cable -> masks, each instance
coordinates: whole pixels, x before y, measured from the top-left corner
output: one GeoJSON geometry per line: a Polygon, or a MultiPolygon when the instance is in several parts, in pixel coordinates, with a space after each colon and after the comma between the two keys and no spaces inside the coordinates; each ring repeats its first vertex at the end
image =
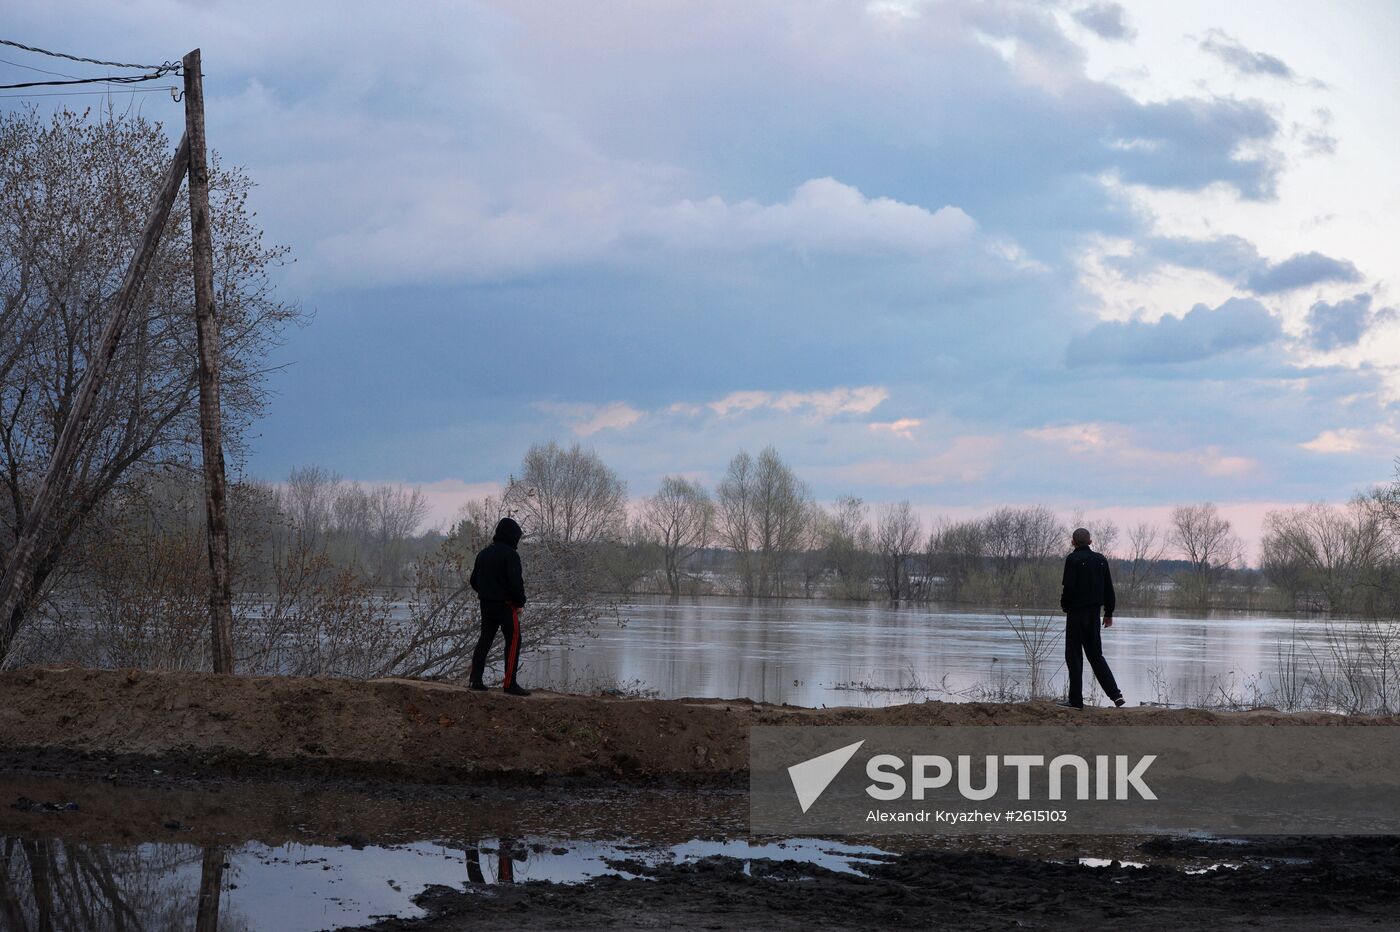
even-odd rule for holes
{"type": "Polygon", "coordinates": [[[159,69],[151,74],[134,76],[112,76],[101,78],[94,78],[57,81],[39,81],[0,85],[0,90],[20,89],[32,87],[73,85],[103,83],[114,84],[132,84],[162,78],[167,72],[159,69]]]}
{"type": "Polygon", "coordinates": [[[161,65],[148,65],[107,61],[100,60],[51,51],[27,45],[7,39],[0,39],[0,44],[61,59],[110,67],[143,70],[156,70],[173,71],[180,67],[178,63],[167,61],[161,65]]]}
{"type": "Polygon", "coordinates": [[[26,94],[0,94],[0,99],[12,99],[57,96],[107,96],[113,94],[153,93],[162,91],[173,92],[178,92],[183,89],[173,85],[152,88],[114,89],[103,91],[73,92],[50,92],[26,94]]]}

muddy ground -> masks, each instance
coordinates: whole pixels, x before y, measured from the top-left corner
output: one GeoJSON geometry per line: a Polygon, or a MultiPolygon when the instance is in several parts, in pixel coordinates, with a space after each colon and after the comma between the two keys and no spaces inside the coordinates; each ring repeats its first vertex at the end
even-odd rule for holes
{"type": "Polygon", "coordinates": [[[635,783],[671,781],[697,785],[743,785],[747,779],[748,728],[776,724],[846,725],[1255,724],[1400,724],[1400,717],[1345,717],[1319,713],[1285,714],[1269,710],[1234,713],[1148,708],[1068,710],[1046,702],[1003,704],[930,702],[881,708],[806,709],[733,700],[596,698],[539,692],[523,699],[446,684],[394,679],[362,681],[329,678],[243,677],[167,672],[39,668],[0,672],[0,770],[34,766],[80,770],[140,768],[156,760],[168,770],[243,775],[350,777],[435,783],[572,780],[635,783]]]}
{"type": "MultiPolygon", "coordinates": [[[[428,682],[231,677],[33,668],[0,675],[0,834],[21,838],[59,838],[84,844],[127,846],[155,842],[224,847],[250,841],[362,846],[432,838],[471,839],[529,835],[621,837],[660,844],[674,839],[741,837],[746,829],[747,728],[757,724],[1318,724],[1400,724],[1400,719],[1284,714],[1266,710],[1230,714],[1146,708],[1076,712],[1040,702],[1015,705],[929,703],[880,709],[807,710],[737,701],[594,698],[541,693],[524,700],[428,682]]],[[[1394,838],[1261,840],[1231,845],[1179,839],[1038,838],[878,839],[887,854],[855,875],[804,863],[715,857],[687,863],[617,862],[632,878],[604,877],[581,883],[431,887],[418,898],[427,918],[384,920],[382,930],[600,929],[1089,928],[1400,928],[1400,841],[1394,838]],[[1109,857],[1148,865],[1082,867],[1079,856],[1109,857]],[[1232,866],[1187,874],[1220,861],[1232,866]]]]}
{"type": "Polygon", "coordinates": [[[581,885],[530,884],[467,892],[433,888],[418,900],[432,915],[420,921],[388,921],[372,927],[377,930],[635,929],[786,930],[887,929],[1260,929],[1390,929],[1400,927],[1400,839],[1287,840],[1231,847],[1238,866],[1189,875],[1175,866],[1092,867],[979,852],[929,850],[902,854],[857,876],[810,865],[717,858],[655,868],[624,862],[617,866],[646,876],[642,879],[600,878],[581,885]],[[1278,859],[1308,857],[1306,864],[1278,859]]]}

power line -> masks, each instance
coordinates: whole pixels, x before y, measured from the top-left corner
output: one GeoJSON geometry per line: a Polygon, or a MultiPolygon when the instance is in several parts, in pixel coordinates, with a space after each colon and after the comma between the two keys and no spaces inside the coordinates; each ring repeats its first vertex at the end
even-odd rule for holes
{"type": "Polygon", "coordinates": [[[126,69],[172,71],[178,70],[180,66],[178,62],[167,61],[160,65],[153,65],[126,63],[100,60],[51,51],[23,44],[12,40],[0,39],[1,44],[36,53],[77,62],[126,69]]]}
{"type": "Polygon", "coordinates": [[[0,90],[19,89],[32,87],[77,85],[101,83],[112,84],[131,84],[158,79],[165,76],[166,72],[162,70],[158,70],[149,74],[130,76],[112,76],[101,78],[78,79],[58,81],[39,81],[0,85],[0,90]]]}
{"type": "Polygon", "coordinates": [[[182,89],[173,85],[166,85],[152,88],[110,89],[105,91],[69,92],[45,92],[25,94],[0,94],[0,99],[9,99],[60,96],[66,97],[75,96],[106,96],[113,94],[157,93],[162,91],[177,92],[182,89]]]}

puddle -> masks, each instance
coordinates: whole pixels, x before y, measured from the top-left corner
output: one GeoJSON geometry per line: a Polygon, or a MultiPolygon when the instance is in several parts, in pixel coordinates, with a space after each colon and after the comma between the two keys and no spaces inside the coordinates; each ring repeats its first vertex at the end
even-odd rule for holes
{"type": "Polygon", "coordinates": [[[25,916],[25,927],[96,930],[127,928],[180,928],[179,918],[198,914],[202,892],[216,889],[220,930],[275,928],[287,932],[308,932],[370,923],[384,917],[414,918],[423,915],[412,898],[431,885],[486,892],[492,885],[535,882],[576,883],[607,874],[638,877],[616,863],[656,866],[719,855],[748,861],[759,858],[819,865],[830,870],[857,873],[885,852],[873,847],[807,839],[755,844],[742,840],[691,840],[661,847],[632,841],[592,842],[541,836],[486,838],[466,847],[424,842],[385,846],[267,845],[255,842],[202,848],[178,843],[147,843],[129,847],[77,844],[54,839],[0,838],[0,918],[25,916]]]}

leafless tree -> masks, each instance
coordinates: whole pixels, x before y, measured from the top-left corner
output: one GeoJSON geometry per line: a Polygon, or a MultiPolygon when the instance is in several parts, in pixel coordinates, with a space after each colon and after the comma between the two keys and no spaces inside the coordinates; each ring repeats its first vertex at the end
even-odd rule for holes
{"type": "MultiPolygon", "coordinates": [[[[12,547],[39,479],[43,475],[127,265],[133,240],[142,226],[153,193],[166,173],[171,145],[160,127],[142,118],[108,115],[101,120],[64,110],[45,120],[34,109],[0,115],[0,304],[5,324],[0,342],[0,553],[12,547]]],[[[15,631],[60,575],[69,543],[106,498],[133,474],[158,465],[189,468],[199,447],[195,329],[187,198],[177,203],[81,442],[72,480],[39,551],[33,582],[6,627],[15,631]]],[[[242,429],[262,409],[264,352],[298,312],[274,298],[267,271],[284,260],[286,250],[266,246],[246,204],[252,183],[239,170],[226,168],[215,158],[210,172],[217,299],[220,316],[225,440],[235,458],[240,454],[242,429]]]]}
{"type": "Polygon", "coordinates": [[[1360,604],[1364,590],[1378,584],[1378,570],[1390,553],[1382,516],[1368,501],[1358,499],[1345,506],[1336,507],[1318,503],[1300,508],[1269,512],[1265,519],[1262,562],[1273,583],[1296,597],[1307,589],[1316,589],[1328,611],[1345,612],[1360,604]]]}
{"type": "Polygon", "coordinates": [[[584,449],[577,443],[566,449],[552,441],[530,447],[523,460],[521,476],[509,483],[504,496],[506,506],[521,522],[526,534],[564,546],[593,544],[617,538],[626,530],[626,486],[613,470],[593,451],[584,449]]]}
{"type": "Polygon", "coordinates": [[[908,559],[917,549],[922,536],[922,522],[912,509],[907,500],[881,508],[875,531],[875,545],[880,561],[881,573],[889,600],[894,601],[909,597],[908,559]]]}
{"type": "Polygon", "coordinates": [[[1183,579],[1185,593],[1191,605],[1202,610],[1208,608],[1211,597],[1224,571],[1236,565],[1242,559],[1242,543],[1232,532],[1231,523],[1221,515],[1214,503],[1177,507],[1172,511],[1169,544],[1190,565],[1183,579]]]}
{"type": "Polygon", "coordinates": [[[1158,575],[1160,562],[1165,558],[1168,546],[1166,536],[1158,526],[1149,522],[1141,521],[1127,529],[1127,552],[1118,562],[1119,571],[1114,586],[1121,592],[1121,600],[1125,605],[1140,606],[1146,602],[1158,575]]]}
{"type": "Polygon", "coordinates": [[[945,596],[954,602],[966,599],[968,584],[980,570],[987,552],[986,524],[981,520],[957,522],[939,522],[930,535],[926,550],[926,564],[929,575],[940,579],[945,596]]]}
{"type": "Polygon", "coordinates": [[[835,576],[836,596],[849,599],[868,599],[871,595],[871,553],[874,548],[874,540],[868,519],[869,508],[860,498],[849,496],[839,497],[830,510],[823,514],[819,523],[825,560],[835,576]]]}
{"type": "Polygon", "coordinates": [[[647,533],[661,547],[666,583],[671,595],[678,596],[681,591],[688,561],[696,552],[708,545],[713,531],[714,503],[702,484],[678,476],[663,477],[656,493],[643,502],[641,520],[647,533]]]}
{"type": "Polygon", "coordinates": [[[736,555],[742,587],[746,596],[784,595],[784,570],[793,553],[798,550],[812,516],[811,500],[805,484],[800,481],[772,447],[763,450],[756,460],[742,451],[732,459],[725,477],[718,487],[718,530],[720,538],[736,555]]]}

